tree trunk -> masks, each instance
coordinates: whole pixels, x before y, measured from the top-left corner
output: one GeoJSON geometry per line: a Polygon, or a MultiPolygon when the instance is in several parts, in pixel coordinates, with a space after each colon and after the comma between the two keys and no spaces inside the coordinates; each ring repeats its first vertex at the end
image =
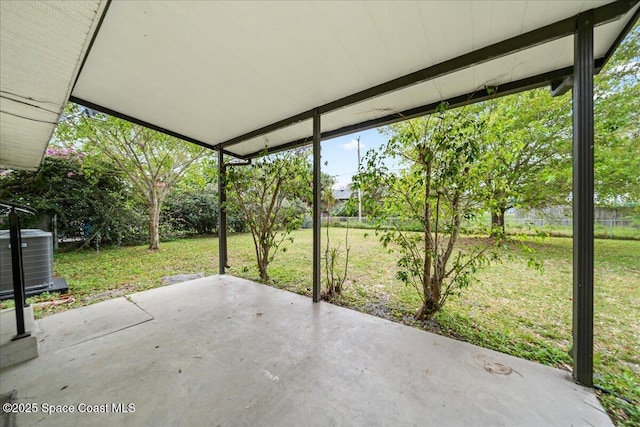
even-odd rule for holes
{"type": "Polygon", "coordinates": [[[432,300],[433,294],[431,270],[433,259],[432,252],[438,250],[437,246],[433,247],[431,233],[431,218],[432,212],[430,208],[429,200],[431,189],[431,167],[428,163],[425,173],[425,184],[424,194],[425,202],[423,210],[423,215],[425,223],[424,236],[424,256],[422,281],[424,306],[416,313],[415,317],[420,320],[431,317],[433,313],[427,315],[427,306],[432,300]]]}
{"type": "Polygon", "coordinates": [[[261,280],[266,283],[268,283],[270,279],[267,269],[269,261],[269,256],[270,248],[267,244],[262,244],[259,253],[258,263],[258,267],[260,274],[261,280]]]}
{"type": "Polygon", "coordinates": [[[155,192],[151,195],[150,212],[150,220],[149,235],[150,239],[149,250],[159,250],[159,233],[160,211],[160,203],[156,193],[155,192]]]}
{"type": "Polygon", "coordinates": [[[499,229],[504,236],[505,233],[505,213],[506,209],[502,208],[498,208],[498,211],[492,212],[491,217],[491,237],[498,237],[498,231],[499,229]]]}
{"type": "Polygon", "coordinates": [[[270,278],[267,271],[267,264],[264,259],[260,259],[259,261],[258,259],[258,266],[260,274],[261,280],[266,283],[268,283],[270,279],[270,278]]]}
{"type": "Polygon", "coordinates": [[[414,316],[416,320],[430,320],[438,311],[440,307],[438,302],[428,298],[414,316]]]}

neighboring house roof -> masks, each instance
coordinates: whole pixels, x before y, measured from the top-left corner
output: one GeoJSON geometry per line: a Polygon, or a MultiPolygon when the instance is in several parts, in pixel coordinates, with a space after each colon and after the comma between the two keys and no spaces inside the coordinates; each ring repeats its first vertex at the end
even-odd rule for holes
{"type": "Polygon", "coordinates": [[[346,188],[341,188],[343,189],[334,189],[332,190],[333,198],[337,201],[346,201],[350,199],[354,193],[350,189],[346,188]]]}

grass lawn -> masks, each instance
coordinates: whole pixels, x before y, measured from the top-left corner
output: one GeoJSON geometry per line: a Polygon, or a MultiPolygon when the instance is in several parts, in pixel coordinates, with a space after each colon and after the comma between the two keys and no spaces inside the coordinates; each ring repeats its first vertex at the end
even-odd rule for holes
{"type": "MultiPolygon", "coordinates": [[[[344,294],[336,303],[524,358],[566,369],[570,368],[572,297],[572,240],[565,238],[550,238],[530,242],[544,261],[544,272],[527,268],[525,256],[515,249],[506,250],[502,262],[486,268],[477,275],[478,282],[450,300],[434,321],[417,323],[411,317],[421,303],[415,291],[395,279],[395,256],[382,248],[372,230],[351,230],[349,234],[351,248],[348,278],[344,294]]],[[[601,393],[601,400],[617,425],[640,425],[640,268],[640,241],[595,240],[595,317],[594,332],[596,384],[619,395],[601,393]]],[[[46,295],[29,299],[35,304],[37,317],[51,313],[158,286],[163,276],[203,271],[207,275],[217,273],[217,238],[197,238],[162,243],[160,252],[148,252],[144,246],[91,251],[59,253],[55,255],[55,273],[67,279],[72,299],[60,304],[51,302],[55,297],[46,295]]],[[[286,251],[278,254],[269,268],[274,286],[307,295],[311,295],[311,229],[293,232],[294,242],[287,244],[286,251]]],[[[254,280],[258,277],[251,236],[246,233],[229,236],[229,274],[254,280]]],[[[344,238],[345,229],[331,228],[330,237],[335,243],[344,238]]],[[[462,245],[475,238],[463,238],[462,245]]]]}

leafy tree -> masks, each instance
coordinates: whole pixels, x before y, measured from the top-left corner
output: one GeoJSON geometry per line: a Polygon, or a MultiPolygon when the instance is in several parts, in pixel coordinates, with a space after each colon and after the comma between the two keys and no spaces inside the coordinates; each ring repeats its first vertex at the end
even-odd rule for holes
{"type": "MultiPolygon", "coordinates": [[[[333,187],[336,183],[336,178],[321,171],[321,202],[324,210],[329,211],[335,206],[336,201],[333,195],[333,187]]],[[[312,204],[312,200],[308,200],[307,203],[310,207],[312,204]]],[[[325,161],[325,165],[327,164],[325,161]]]]}
{"type": "Polygon", "coordinates": [[[149,216],[149,250],[159,249],[159,233],[160,215],[162,204],[173,187],[189,167],[203,157],[206,152],[205,149],[178,139],[114,117],[99,114],[94,116],[80,115],[74,120],[65,122],[58,127],[57,138],[71,144],[80,144],[91,159],[108,160],[111,168],[121,171],[131,185],[144,198],[149,216]]]}
{"type": "Polygon", "coordinates": [[[560,99],[552,97],[547,89],[539,89],[486,102],[480,106],[479,114],[485,116],[485,126],[482,133],[483,141],[481,145],[480,167],[475,169],[476,177],[481,183],[480,191],[483,196],[485,206],[492,214],[492,233],[504,233],[505,229],[504,217],[506,210],[514,207],[532,209],[565,203],[571,187],[571,134],[570,97],[566,95],[560,99]]]}
{"type": "MultiPolygon", "coordinates": [[[[492,214],[492,230],[501,229],[504,233],[504,213],[508,208],[540,209],[550,206],[566,204],[571,192],[571,98],[568,94],[557,98],[552,98],[547,87],[485,102],[478,108],[487,118],[481,161],[482,167],[477,170],[486,207],[492,214]]],[[[637,172],[637,160],[640,155],[640,27],[636,26],[626,39],[601,73],[594,79],[595,107],[595,183],[596,203],[605,206],[631,206],[640,204],[640,176],[637,172]]]]}
{"type": "Polygon", "coordinates": [[[187,169],[180,180],[166,199],[161,212],[161,220],[164,225],[168,225],[172,231],[203,235],[216,233],[218,226],[218,202],[217,179],[217,153],[206,155],[187,169]]]}
{"type": "Polygon", "coordinates": [[[442,308],[451,294],[468,285],[476,268],[488,261],[487,251],[495,245],[495,240],[479,247],[453,252],[464,220],[473,217],[480,208],[474,196],[477,192],[478,184],[472,172],[480,156],[481,133],[487,125],[470,109],[446,110],[444,104],[440,110],[429,117],[405,121],[388,127],[389,141],[377,151],[370,150],[365,158],[365,169],[355,177],[355,187],[362,189],[369,214],[376,222],[376,231],[384,245],[395,244],[400,253],[397,276],[403,282],[414,286],[424,302],[415,315],[416,319],[429,319],[442,308]],[[398,157],[403,168],[397,175],[388,170],[386,157],[398,157]],[[409,220],[420,224],[421,233],[403,231],[402,224],[409,220]],[[379,202],[367,195],[382,194],[379,202]]]}
{"type": "Polygon", "coordinates": [[[48,149],[41,165],[37,172],[25,171],[6,172],[0,175],[0,199],[14,201],[34,208],[39,214],[37,218],[24,217],[23,227],[47,228],[49,220],[55,216],[57,233],[60,237],[81,238],[87,243],[92,242],[96,247],[101,244],[113,244],[118,245],[135,241],[140,237],[142,215],[130,201],[131,196],[120,175],[102,168],[92,170],[85,165],[83,153],[76,150],[53,147],[48,149]]]}
{"type": "Polygon", "coordinates": [[[244,216],[248,228],[252,235],[255,249],[257,265],[261,278],[264,282],[269,282],[268,266],[280,249],[281,245],[293,230],[300,227],[307,207],[302,201],[310,200],[311,182],[311,171],[306,152],[297,150],[262,157],[248,166],[236,166],[227,168],[226,182],[229,190],[228,212],[244,216]]]}
{"type": "Polygon", "coordinates": [[[342,217],[358,217],[358,207],[356,199],[351,199],[343,203],[338,206],[333,207],[330,211],[331,216],[342,217]]]}
{"type": "Polygon", "coordinates": [[[637,24],[623,42],[601,73],[594,78],[594,119],[595,123],[594,146],[594,164],[596,203],[602,206],[633,206],[640,207],[640,175],[638,171],[638,159],[640,159],[640,24],[637,24]]]}
{"type": "Polygon", "coordinates": [[[176,186],[176,190],[197,189],[203,189],[208,185],[215,187],[217,187],[218,177],[218,172],[217,151],[208,150],[204,154],[198,161],[194,162],[190,167],[186,169],[176,186]]]}

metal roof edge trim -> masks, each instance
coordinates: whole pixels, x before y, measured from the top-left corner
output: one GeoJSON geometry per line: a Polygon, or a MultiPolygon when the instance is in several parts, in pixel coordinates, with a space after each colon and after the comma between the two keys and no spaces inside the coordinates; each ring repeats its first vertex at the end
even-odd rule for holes
{"type": "Polygon", "coordinates": [[[82,99],[74,96],[70,96],[69,101],[70,101],[83,106],[130,122],[177,138],[212,150],[219,150],[218,146],[214,146],[201,141],[161,127],[116,111],[88,101],[82,99]]]}
{"type": "Polygon", "coordinates": [[[70,93],[72,92],[76,85],[80,75],[85,65],[92,48],[106,16],[109,8],[111,4],[112,0],[106,0],[105,6],[97,24],[85,53],[78,71],[73,82],[70,93]]]}

